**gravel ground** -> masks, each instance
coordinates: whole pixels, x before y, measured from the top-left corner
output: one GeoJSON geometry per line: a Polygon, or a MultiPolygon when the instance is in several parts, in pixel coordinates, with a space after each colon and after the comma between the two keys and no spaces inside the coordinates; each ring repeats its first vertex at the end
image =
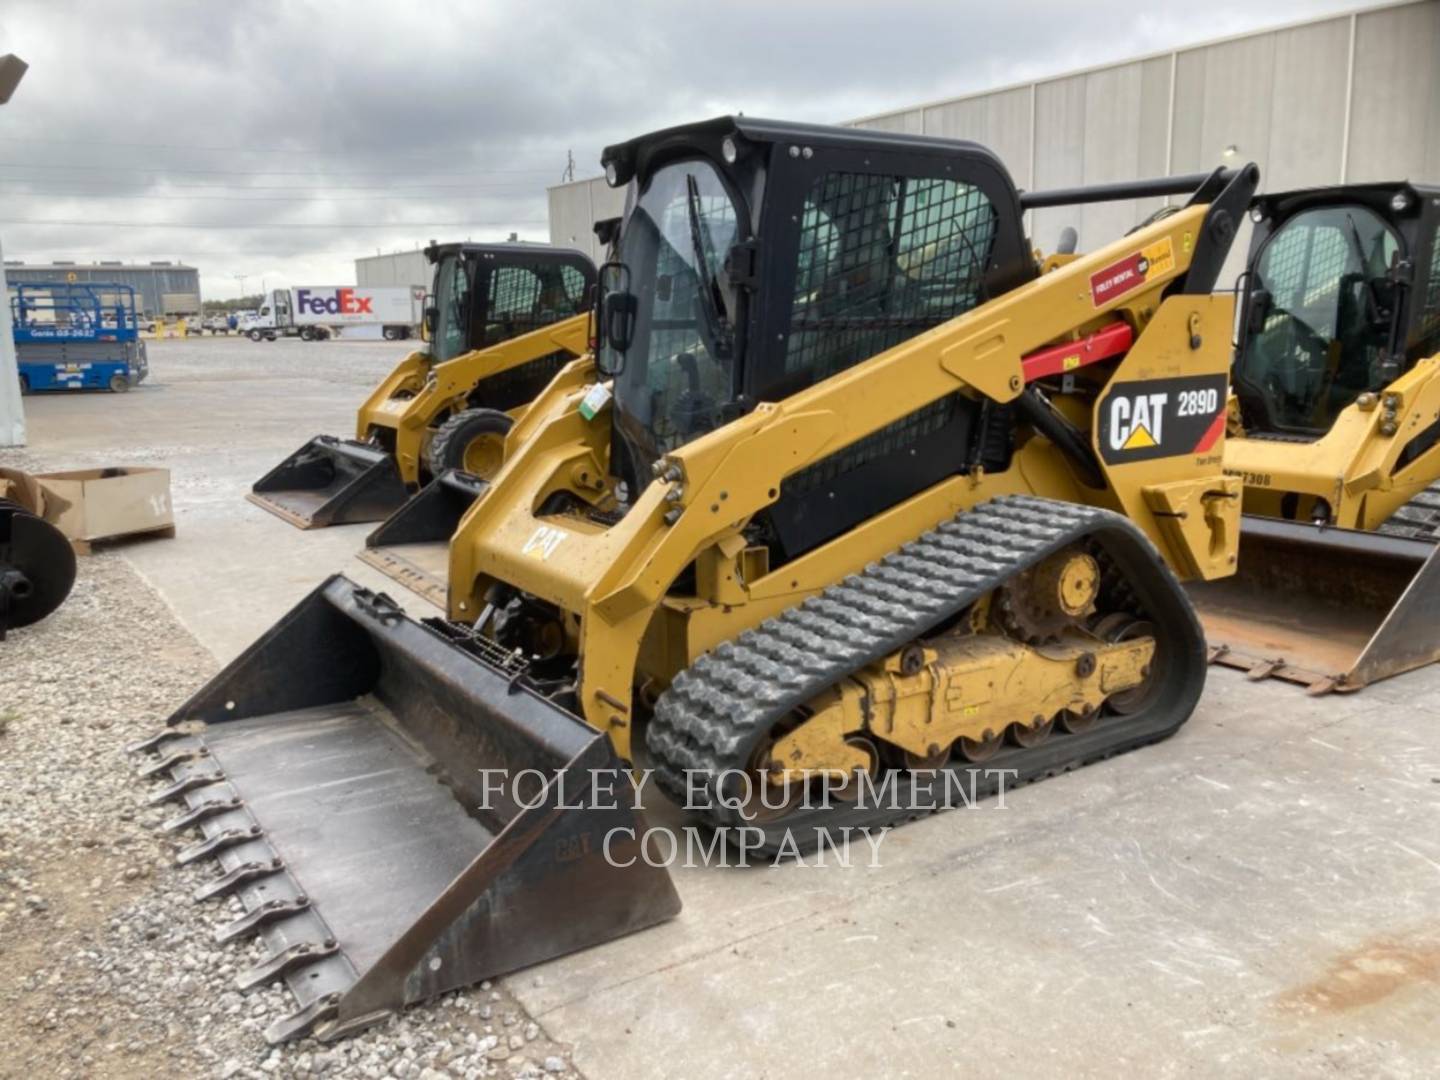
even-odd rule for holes
{"type": "Polygon", "coordinates": [[[575,1076],[566,1048],[549,1040],[500,982],[444,997],[345,1042],[326,1047],[310,1039],[278,1049],[267,1046],[261,1031],[295,1006],[283,986],[244,997],[233,989],[233,975],[261,957],[257,940],[216,947],[211,931],[240,910],[191,902],[189,893],[215,871],[213,866],[174,867],[172,842],[153,828],[168,814],[145,805],[147,789],[123,747],[159,729],[165,717],[217,667],[213,658],[178,624],[163,601],[117,552],[102,552],[82,560],[75,591],[57,614],[0,642],[0,1046],[0,1076],[135,1077],[162,1075],[384,1077],[575,1076]]]}

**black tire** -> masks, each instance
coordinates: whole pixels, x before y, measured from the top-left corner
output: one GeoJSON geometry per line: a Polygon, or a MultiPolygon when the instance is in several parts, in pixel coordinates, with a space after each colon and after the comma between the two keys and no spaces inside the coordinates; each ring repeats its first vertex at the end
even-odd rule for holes
{"type": "Polygon", "coordinates": [[[397,339],[398,335],[395,328],[387,325],[382,328],[382,338],[387,341],[393,341],[397,339]]]}
{"type": "Polygon", "coordinates": [[[256,329],[252,329],[247,332],[247,337],[253,342],[259,342],[262,338],[264,336],[260,330],[256,329]]]}
{"type": "Polygon", "coordinates": [[[307,326],[302,328],[299,333],[301,340],[307,342],[315,340],[315,334],[312,328],[307,326]]]}
{"type": "Polygon", "coordinates": [[[119,393],[127,392],[131,386],[128,376],[119,372],[111,376],[109,383],[110,392],[119,393]]]}
{"type": "Polygon", "coordinates": [[[487,479],[492,478],[498,466],[498,461],[492,467],[477,460],[472,454],[467,462],[467,452],[477,440],[484,439],[490,442],[504,437],[513,425],[513,420],[503,412],[482,408],[464,410],[454,414],[436,428],[430,441],[426,456],[432,475],[438,475],[448,469],[459,469],[487,479]]]}
{"type": "Polygon", "coordinates": [[[30,385],[28,377],[25,373],[18,376],[20,391],[22,395],[28,395],[30,392],[30,385]]]}

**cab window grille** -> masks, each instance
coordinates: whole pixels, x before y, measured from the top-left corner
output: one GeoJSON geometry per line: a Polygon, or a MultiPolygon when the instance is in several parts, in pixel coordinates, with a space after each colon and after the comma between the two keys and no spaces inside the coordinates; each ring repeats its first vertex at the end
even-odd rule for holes
{"type": "MultiPolygon", "coordinates": [[[[952,180],[834,172],[818,179],[808,196],[801,227],[795,295],[785,369],[796,387],[824,379],[974,308],[988,299],[984,278],[997,233],[998,211],[979,188],[952,180]]],[[[954,396],[933,402],[788,479],[783,487],[788,495],[802,495],[876,459],[899,453],[953,421],[959,404],[954,396]]]]}
{"type": "Polygon", "coordinates": [[[566,350],[559,350],[494,375],[478,384],[470,399],[471,405],[507,411],[532,401],[554,378],[557,373],[574,357],[566,350]]]}
{"type": "Polygon", "coordinates": [[[493,345],[541,328],[579,313],[584,309],[584,277],[573,267],[534,267],[513,265],[496,268],[490,273],[486,323],[482,336],[482,345],[493,345]]]}
{"type": "Polygon", "coordinates": [[[979,188],[952,180],[833,172],[818,179],[808,195],[802,217],[791,328],[784,365],[787,376],[801,375],[805,384],[828,377],[973,308],[986,299],[985,274],[997,233],[998,211],[979,188]]]}
{"type": "MultiPolygon", "coordinates": [[[[1266,331],[1292,316],[1290,312],[1311,310],[1332,314],[1337,308],[1336,298],[1348,255],[1345,236],[1338,228],[1290,228],[1280,233],[1267,250],[1262,281],[1275,303],[1265,322],[1266,331]]],[[[1314,328],[1333,337],[1335,332],[1332,315],[1331,325],[1314,328]]]]}
{"type": "Polygon", "coordinates": [[[561,268],[561,282],[564,292],[565,300],[572,313],[578,313],[582,308],[586,300],[586,282],[584,274],[576,267],[567,265],[561,268]]]}

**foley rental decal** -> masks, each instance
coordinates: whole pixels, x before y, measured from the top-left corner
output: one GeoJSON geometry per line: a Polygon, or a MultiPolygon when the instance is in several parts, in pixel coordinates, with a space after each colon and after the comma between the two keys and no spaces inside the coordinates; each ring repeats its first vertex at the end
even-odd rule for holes
{"type": "Polygon", "coordinates": [[[1175,267],[1172,240],[1168,236],[1102,269],[1091,276],[1090,285],[1093,305],[1098,308],[1143,286],[1149,275],[1167,273],[1175,267]]]}
{"type": "Polygon", "coordinates": [[[1122,464],[1162,457],[1207,453],[1217,447],[1224,431],[1227,375],[1221,374],[1115,383],[1097,405],[1097,448],[1106,464],[1122,464]]]}

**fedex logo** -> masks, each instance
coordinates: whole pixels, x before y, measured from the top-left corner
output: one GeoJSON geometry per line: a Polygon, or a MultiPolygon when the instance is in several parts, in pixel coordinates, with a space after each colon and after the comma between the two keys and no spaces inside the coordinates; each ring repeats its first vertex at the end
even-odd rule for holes
{"type": "Polygon", "coordinates": [[[373,314],[373,297],[357,296],[353,288],[338,288],[329,295],[322,295],[307,289],[298,289],[297,294],[297,306],[301,312],[317,315],[330,314],[373,314]]]}

